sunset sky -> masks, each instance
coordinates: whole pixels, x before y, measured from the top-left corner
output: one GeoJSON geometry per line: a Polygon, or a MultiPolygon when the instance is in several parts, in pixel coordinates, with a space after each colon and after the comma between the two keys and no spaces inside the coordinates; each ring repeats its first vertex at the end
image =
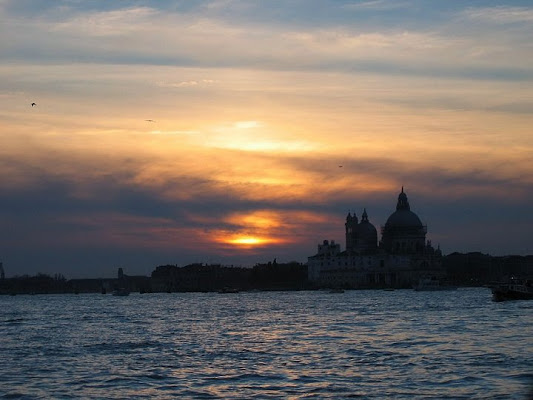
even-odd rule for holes
{"type": "Polygon", "coordinates": [[[50,1],[0,0],[0,258],[8,276],[39,273],[63,273],[67,278],[114,276],[119,266],[128,274],[148,274],[160,264],[217,263],[248,266],[273,260],[306,262],[323,239],[336,239],[344,250],[344,221],[348,210],[360,217],[364,207],[378,231],[394,209],[403,185],[413,210],[428,227],[428,238],[445,253],[475,251],[496,255],[533,254],[533,5],[528,1],[312,0],[50,1]]]}

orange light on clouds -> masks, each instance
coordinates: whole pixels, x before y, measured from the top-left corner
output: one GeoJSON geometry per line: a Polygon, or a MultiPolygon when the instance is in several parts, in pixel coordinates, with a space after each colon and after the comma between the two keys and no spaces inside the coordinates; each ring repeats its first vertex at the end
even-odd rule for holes
{"type": "Polygon", "coordinates": [[[262,229],[270,229],[275,228],[280,226],[281,222],[280,219],[281,217],[278,213],[271,211],[262,210],[243,215],[241,214],[233,214],[227,218],[226,221],[235,225],[246,226],[262,229]]]}
{"type": "Polygon", "coordinates": [[[213,240],[216,242],[241,248],[244,248],[265,247],[263,246],[287,243],[288,239],[283,239],[278,236],[275,231],[282,225],[281,216],[274,211],[266,210],[260,210],[249,213],[235,213],[225,218],[225,222],[234,226],[233,230],[221,230],[213,233],[213,240]]]}
{"type": "Polygon", "coordinates": [[[315,224],[327,221],[331,221],[331,217],[315,213],[303,212],[272,210],[258,210],[258,211],[246,213],[235,213],[228,216],[224,219],[225,223],[232,225],[235,229],[216,230],[212,230],[209,235],[212,241],[218,243],[234,248],[243,249],[250,249],[273,246],[280,246],[297,243],[302,237],[301,224],[315,224]]]}

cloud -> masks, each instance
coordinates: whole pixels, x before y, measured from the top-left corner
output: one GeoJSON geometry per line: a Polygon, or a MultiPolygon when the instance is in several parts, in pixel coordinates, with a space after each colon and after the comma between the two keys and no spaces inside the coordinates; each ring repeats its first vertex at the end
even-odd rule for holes
{"type": "Polygon", "coordinates": [[[49,263],[66,263],[52,252],[52,243],[70,263],[130,263],[141,270],[160,262],[212,261],[253,262],[280,256],[304,261],[324,238],[342,241],[346,212],[366,210],[378,228],[394,209],[397,193],[404,184],[417,213],[430,222],[431,232],[446,249],[468,249],[477,228],[492,232],[482,215],[496,226],[513,225],[512,235],[485,237],[487,249],[523,252],[532,193],[531,87],[533,54],[530,41],[529,7],[472,7],[465,1],[435,5],[386,1],[340,2],[312,0],[291,2],[276,7],[260,2],[161,2],[133,7],[111,2],[0,2],[0,16],[6,36],[1,42],[0,83],[0,217],[4,228],[0,248],[5,264],[37,268],[42,261],[26,253],[39,254],[49,263]]]}
{"type": "Polygon", "coordinates": [[[344,8],[351,10],[379,10],[379,11],[400,9],[406,7],[412,6],[412,2],[406,1],[379,0],[371,0],[369,1],[363,1],[344,5],[344,8]]]}
{"type": "Polygon", "coordinates": [[[65,20],[49,25],[52,33],[71,33],[76,32],[86,37],[107,38],[129,36],[135,33],[139,25],[145,24],[160,14],[154,9],[146,7],[138,7],[136,8],[126,8],[115,10],[98,12],[86,14],[79,14],[65,20]]]}
{"type": "Polygon", "coordinates": [[[453,171],[443,167],[421,168],[406,161],[393,163],[385,158],[345,162],[341,174],[337,165],[332,165],[331,172],[324,168],[328,158],[292,158],[284,161],[292,166],[293,176],[301,169],[316,177],[301,185],[300,193],[294,186],[266,185],[245,180],[241,182],[207,181],[185,176],[165,177],[157,186],[147,180],[116,179],[102,176],[89,185],[86,179],[79,177],[75,180],[45,175],[40,178],[41,185],[27,188],[3,188],[0,202],[3,227],[2,243],[11,247],[10,255],[18,249],[39,248],[45,250],[94,248],[97,254],[104,249],[144,249],[149,252],[159,250],[161,256],[167,257],[165,262],[181,262],[185,259],[179,253],[196,254],[201,260],[234,257],[232,262],[243,257],[242,245],[233,245],[227,240],[249,237],[267,238],[266,246],[253,246],[246,251],[257,261],[263,255],[281,254],[302,261],[313,252],[315,244],[326,238],[342,241],[343,217],[350,208],[358,213],[366,206],[372,222],[379,227],[393,210],[400,184],[406,184],[413,208],[424,220],[429,219],[431,229],[429,237],[435,236],[446,249],[456,250],[461,237],[446,236],[458,228],[445,223],[447,216],[458,214],[454,218],[463,224],[490,214],[494,223],[518,221],[521,207],[528,206],[533,195],[531,182],[496,177],[487,171],[453,171]],[[463,214],[467,209],[480,209],[482,214],[463,214]],[[86,195],[78,195],[80,183],[86,195]]]}
{"type": "Polygon", "coordinates": [[[170,82],[156,82],[156,85],[160,87],[180,88],[185,87],[192,87],[208,85],[215,83],[215,81],[211,79],[202,79],[200,80],[193,80],[177,82],[176,83],[170,82]]]}
{"type": "Polygon", "coordinates": [[[499,24],[529,23],[533,22],[533,8],[502,6],[495,7],[487,7],[469,8],[464,11],[463,14],[466,18],[476,21],[499,24]]]}
{"type": "Polygon", "coordinates": [[[178,131],[165,131],[157,130],[153,130],[149,132],[157,135],[197,135],[200,133],[197,131],[190,130],[178,131]]]}
{"type": "Polygon", "coordinates": [[[235,121],[234,127],[238,129],[248,129],[260,127],[262,125],[260,122],[256,121],[237,121],[236,123],[235,121]]]}
{"type": "MultiPolygon", "coordinates": [[[[233,20],[225,13],[200,13],[196,10],[180,12],[144,7],[96,11],[76,9],[56,15],[52,11],[30,21],[6,15],[8,38],[3,45],[4,56],[10,60],[37,59],[49,62],[72,63],[72,61],[111,64],[127,64],[176,65],[202,67],[217,66],[279,70],[294,69],[352,71],[376,71],[384,73],[465,76],[483,76],[492,71],[492,79],[498,75],[496,71],[503,68],[502,79],[514,75],[531,80],[531,73],[508,59],[520,59],[525,63],[533,57],[528,42],[523,38],[518,40],[515,32],[501,32],[496,36],[487,28],[485,37],[481,31],[473,35],[458,21],[451,26],[435,27],[429,29],[414,25],[408,29],[392,27],[382,23],[371,28],[333,20],[329,23],[317,26],[288,24],[249,20],[243,17],[233,20]]],[[[523,8],[484,8],[464,10],[466,17],[487,20],[491,16],[505,20],[527,20],[531,10],[523,8]]],[[[161,80],[159,85],[179,88],[207,85],[213,82],[195,79],[167,83],[161,80]]],[[[368,2],[356,4],[359,7],[384,6],[392,3],[368,2]]],[[[224,4],[208,8],[220,10],[228,6],[224,4]]],[[[260,12],[256,3],[251,9],[260,12]]]]}

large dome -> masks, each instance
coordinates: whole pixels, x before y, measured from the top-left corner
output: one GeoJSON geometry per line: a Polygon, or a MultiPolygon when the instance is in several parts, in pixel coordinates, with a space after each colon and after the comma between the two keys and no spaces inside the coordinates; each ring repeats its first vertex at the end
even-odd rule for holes
{"type": "Polygon", "coordinates": [[[402,191],[398,197],[398,201],[396,211],[391,214],[382,230],[382,248],[386,251],[393,254],[408,254],[423,253],[425,246],[426,227],[421,222],[419,218],[415,213],[411,211],[407,196],[404,192],[402,186],[402,191]]]}
{"type": "Polygon", "coordinates": [[[396,211],[387,219],[386,226],[403,227],[416,227],[418,228],[423,226],[418,216],[414,212],[405,209],[401,209],[396,211]]]}
{"type": "Polygon", "coordinates": [[[408,201],[407,196],[404,192],[402,186],[402,190],[398,197],[398,200],[396,210],[393,214],[391,214],[386,223],[385,226],[396,227],[404,227],[419,228],[423,227],[423,226],[419,218],[415,213],[410,210],[410,206],[408,201]]]}

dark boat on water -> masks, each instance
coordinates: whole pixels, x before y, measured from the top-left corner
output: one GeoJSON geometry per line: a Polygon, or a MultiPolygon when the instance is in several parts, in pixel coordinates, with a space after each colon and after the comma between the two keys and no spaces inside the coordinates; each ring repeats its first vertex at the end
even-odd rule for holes
{"type": "Polygon", "coordinates": [[[239,290],[235,288],[228,287],[224,287],[217,292],[219,293],[224,293],[222,294],[231,293],[239,293],[239,290]]]}
{"type": "Polygon", "coordinates": [[[512,279],[510,283],[492,286],[492,290],[493,300],[497,302],[511,300],[533,300],[533,284],[529,279],[524,282],[517,279],[512,279]]]}
{"type": "Polygon", "coordinates": [[[127,296],[131,293],[130,292],[128,289],[124,288],[120,287],[122,288],[116,288],[112,293],[113,296],[127,296]]]}
{"type": "Polygon", "coordinates": [[[452,285],[444,284],[434,277],[429,278],[423,278],[419,280],[418,284],[414,286],[414,291],[436,291],[453,290],[457,290],[457,286],[452,285]]]}

